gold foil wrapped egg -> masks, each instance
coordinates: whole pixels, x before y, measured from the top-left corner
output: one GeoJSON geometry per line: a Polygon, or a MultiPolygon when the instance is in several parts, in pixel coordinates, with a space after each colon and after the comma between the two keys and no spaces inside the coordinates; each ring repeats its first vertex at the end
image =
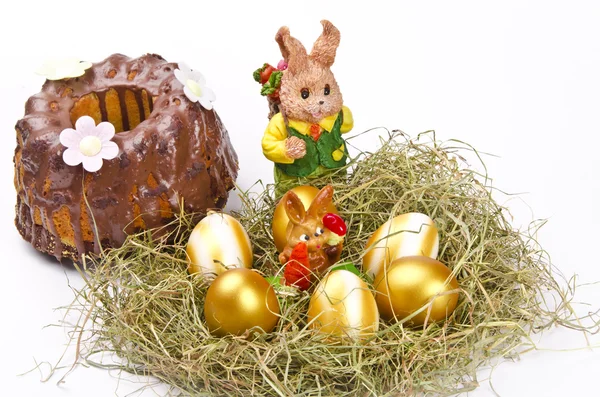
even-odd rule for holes
{"type": "Polygon", "coordinates": [[[253,260],[251,242],[245,230],[239,221],[227,214],[215,212],[210,213],[196,225],[189,238],[186,251],[190,262],[187,270],[191,273],[201,273],[205,275],[220,275],[229,268],[238,267],[251,268],[253,260]]]}
{"type": "MultiPolygon", "coordinates": [[[[397,259],[391,264],[386,272],[380,272],[375,279],[374,286],[377,292],[376,301],[382,318],[388,321],[394,319],[398,321],[408,316],[429,303],[438,293],[431,306],[428,322],[443,320],[453,312],[458,302],[458,292],[447,294],[446,292],[458,289],[458,283],[455,277],[451,275],[451,270],[441,262],[425,256],[411,256],[397,259]]],[[[427,317],[429,308],[427,307],[410,320],[414,325],[423,325],[427,317]]]]}
{"type": "Polygon", "coordinates": [[[379,314],[373,293],[364,281],[348,270],[334,270],[322,279],[311,297],[308,310],[308,320],[311,327],[324,333],[339,337],[348,337],[355,340],[371,336],[379,329],[379,314]]]}
{"type": "MultiPolygon", "coordinates": [[[[287,232],[289,221],[289,219],[287,215],[282,201],[280,200],[276,207],[273,215],[272,228],[273,236],[276,248],[277,248],[278,252],[282,252],[286,245],[287,239],[287,232]]],[[[320,190],[310,185],[304,185],[290,189],[300,198],[306,210],[308,208],[320,190]]],[[[327,212],[331,213],[338,214],[336,207],[331,203],[327,208],[327,212]]]]}
{"type": "Polygon", "coordinates": [[[241,335],[251,328],[261,329],[265,332],[271,332],[279,321],[280,308],[279,303],[273,288],[261,275],[249,269],[240,268],[226,271],[215,279],[208,289],[205,300],[204,311],[205,320],[209,330],[213,335],[224,336],[228,334],[241,335]]]}
{"type": "Polygon", "coordinates": [[[439,242],[438,230],[430,217],[421,213],[407,213],[398,216],[384,223],[368,240],[366,246],[366,252],[363,258],[363,271],[372,277],[376,277],[381,270],[397,258],[417,255],[426,256],[436,259],[438,254],[439,242]]]}

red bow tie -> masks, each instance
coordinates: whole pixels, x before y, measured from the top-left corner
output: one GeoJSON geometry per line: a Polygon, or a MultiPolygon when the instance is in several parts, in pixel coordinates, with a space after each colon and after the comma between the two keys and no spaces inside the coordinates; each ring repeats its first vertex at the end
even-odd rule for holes
{"type": "Polygon", "coordinates": [[[318,141],[318,140],[320,137],[322,132],[322,128],[317,124],[311,124],[310,129],[310,134],[314,141],[318,141]]]}

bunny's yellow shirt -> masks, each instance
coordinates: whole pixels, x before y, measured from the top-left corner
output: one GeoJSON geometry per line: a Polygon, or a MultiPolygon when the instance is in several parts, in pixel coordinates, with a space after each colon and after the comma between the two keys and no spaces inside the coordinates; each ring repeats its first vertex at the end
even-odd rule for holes
{"type": "MultiPolygon", "coordinates": [[[[281,113],[276,113],[271,119],[265,131],[262,141],[262,147],[264,155],[270,160],[276,163],[291,164],[294,160],[286,155],[286,140],[288,136],[287,128],[285,122],[281,113]]],[[[350,131],[353,127],[353,117],[349,108],[342,106],[343,122],[339,130],[342,134],[350,131]]],[[[310,135],[310,123],[289,119],[289,126],[295,129],[301,134],[306,135],[310,135]]],[[[331,131],[338,116],[338,112],[321,120],[318,124],[326,131],[331,131]]],[[[334,152],[334,157],[339,150],[339,159],[343,155],[344,145],[334,152]]]]}

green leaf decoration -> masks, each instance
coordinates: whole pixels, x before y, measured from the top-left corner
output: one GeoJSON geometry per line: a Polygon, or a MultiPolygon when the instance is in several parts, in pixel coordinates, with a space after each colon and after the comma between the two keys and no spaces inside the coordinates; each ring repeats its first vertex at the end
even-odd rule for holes
{"type": "Polygon", "coordinates": [[[349,271],[358,276],[362,276],[360,272],[352,262],[346,262],[336,265],[330,269],[332,270],[330,271],[339,270],[345,270],[349,271]]]}
{"type": "Polygon", "coordinates": [[[258,69],[253,72],[253,77],[255,81],[260,83],[260,69],[258,69]]]}
{"type": "Polygon", "coordinates": [[[271,87],[268,81],[262,88],[261,91],[261,95],[265,96],[273,94],[277,89],[278,88],[271,87]]]}
{"type": "Polygon", "coordinates": [[[269,79],[267,83],[272,87],[275,89],[279,88],[281,84],[282,75],[283,75],[282,71],[273,71],[271,74],[269,79]]]}
{"type": "Polygon", "coordinates": [[[256,82],[260,83],[260,76],[261,72],[263,72],[268,65],[267,63],[264,63],[263,66],[257,69],[253,72],[253,77],[256,82]]]}
{"type": "Polygon", "coordinates": [[[278,276],[270,276],[272,277],[267,277],[266,279],[271,286],[278,287],[283,286],[282,279],[282,277],[278,276]]]}

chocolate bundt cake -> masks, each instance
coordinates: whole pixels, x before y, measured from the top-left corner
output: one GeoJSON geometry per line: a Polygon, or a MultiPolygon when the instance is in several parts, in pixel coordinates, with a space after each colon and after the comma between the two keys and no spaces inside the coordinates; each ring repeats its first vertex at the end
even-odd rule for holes
{"type": "Polygon", "coordinates": [[[237,156],[231,145],[227,131],[216,113],[188,100],[181,84],[174,75],[177,64],[167,62],[159,55],[146,55],[136,59],[117,54],[91,66],[81,77],[45,82],[41,92],[28,99],[25,108],[25,117],[16,123],[17,145],[14,158],[17,198],[15,223],[21,235],[38,250],[54,256],[59,260],[64,257],[80,262],[82,254],[99,253],[100,247],[119,247],[130,232],[158,227],[167,223],[182,210],[193,213],[224,206],[238,172],[237,156]],[[74,127],[76,120],[84,115],[91,116],[97,123],[107,121],[114,125],[116,133],[112,139],[119,147],[118,157],[106,161],[98,172],[89,173],[80,166],[69,166],[63,160],[62,155],[65,149],[58,139],[62,130],[74,127]]]}

